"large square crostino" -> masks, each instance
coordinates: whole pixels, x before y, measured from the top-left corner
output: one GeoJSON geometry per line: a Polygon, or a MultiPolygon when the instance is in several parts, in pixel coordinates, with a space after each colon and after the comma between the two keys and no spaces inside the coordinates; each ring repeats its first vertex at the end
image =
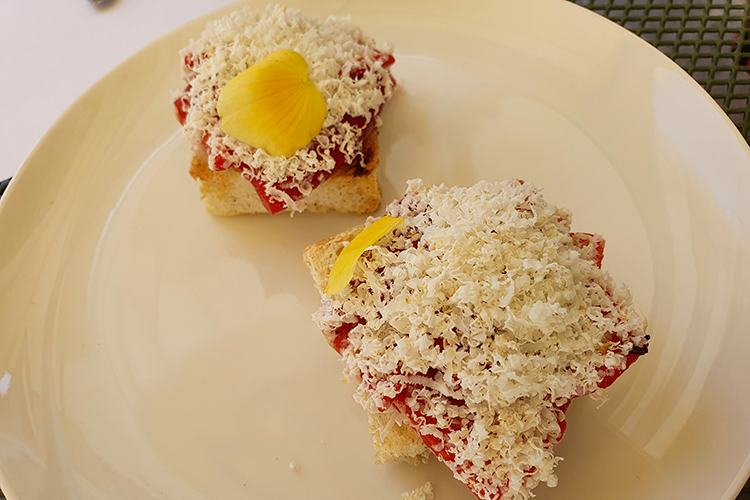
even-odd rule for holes
{"type": "Polygon", "coordinates": [[[431,452],[481,499],[527,499],[539,482],[556,485],[554,445],[562,439],[566,427],[565,414],[572,399],[589,394],[604,399],[604,390],[648,349],[645,318],[633,307],[630,292],[601,269],[605,241],[596,235],[571,231],[571,214],[547,202],[535,186],[520,181],[480,182],[469,188],[428,187],[418,180],[409,182],[405,197],[390,204],[384,212],[396,228],[375,241],[358,241],[364,225],[307,247],[303,258],[322,294],[321,307],[313,316],[330,345],[343,357],[346,377],[357,385],[356,397],[370,417],[370,428],[380,461],[418,461],[431,452]],[[349,274],[340,280],[336,272],[348,246],[365,249],[349,274]],[[331,290],[328,276],[333,276],[340,283],[331,290]]]}

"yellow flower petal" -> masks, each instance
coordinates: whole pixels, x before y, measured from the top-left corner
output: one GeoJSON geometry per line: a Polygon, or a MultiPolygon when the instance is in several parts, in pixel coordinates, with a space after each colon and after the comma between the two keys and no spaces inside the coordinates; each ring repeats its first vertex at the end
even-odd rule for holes
{"type": "Polygon", "coordinates": [[[351,281],[357,261],[364,251],[394,229],[403,222],[403,218],[396,218],[386,215],[374,222],[357,235],[342,251],[337,258],[332,268],[325,291],[326,294],[331,295],[337,293],[341,290],[351,281]]]}
{"type": "Polygon", "coordinates": [[[279,50],[269,55],[231,80],[221,91],[217,105],[223,133],[257,148],[261,148],[271,155],[288,157],[309,143],[321,130],[326,116],[326,103],[321,93],[308,78],[308,64],[297,51],[279,50]]]}

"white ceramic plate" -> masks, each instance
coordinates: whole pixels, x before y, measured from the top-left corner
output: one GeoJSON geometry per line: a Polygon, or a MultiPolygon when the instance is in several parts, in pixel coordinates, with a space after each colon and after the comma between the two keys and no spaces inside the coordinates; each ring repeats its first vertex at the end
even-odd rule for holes
{"type": "MultiPolygon", "coordinates": [[[[304,246],[363,221],[362,217],[334,215],[262,216],[221,219],[207,215],[187,171],[189,151],[172,113],[169,92],[180,87],[178,50],[202,31],[205,19],[186,26],[133,57],[87,92],[54,126],[27,160],[0,204],[0,404],[0,485],[10,499],[394,499],[430,479],[438,500],[473,498],[435,459],[425,466],[376,466],[364,416],[351,397],[353,387],[339,383],[341,366],[309,318],[319,300],[300,258],[304,246]]],[[[385,111],[381,140],[385,200],[400,196],[409,177],[466,186],[480,179],[522,178],[545,187],[549,199],[574,211],[574,229],[602,233],[608,240],[605,266],[617,279],[627,281],[651,322],[652,350],[619,380],[604,408],[583,399],[572,405],[557,488],[539,487],[540,499],[734,499],[750,468],[750,158],[747,145],[718,107],[685,73],[644,42],[594,14],[563,1],[487,0],[472,5],[432,0],[345,2],[321,0],[302,6],[309,15],[348,14],[371,35],[396,43],[398,92],[385,111]]]]}

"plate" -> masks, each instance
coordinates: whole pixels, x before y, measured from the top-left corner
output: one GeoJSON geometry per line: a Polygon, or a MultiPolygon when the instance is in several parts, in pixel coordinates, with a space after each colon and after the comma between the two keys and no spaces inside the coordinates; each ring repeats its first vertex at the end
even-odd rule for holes
{"type": "MultiPolygon", "coordinates": [[[[221,219],[205,214],[196,185],[187,174],[189,151],[170,109],[170,92],[180,87],[178,50],[200,34],[205,18],[187,25],[140,52],[95,85],[62,116],[28,158],[0,204],[0,319],[0,485],[10,499],[158,499],[394,498],[431,480],[438,500],[474,498],[437,460],[422,466],[376,466],[364,415],[352,398],[353,386],[340,383],[342,366],[309,319],[319,300],[300,255],[305,246],[361,222],[364,217],[337,215],[258,216],[221,219]]],[[[608,241],[604,265],[618,281],[627,281],[650,322],[652,350],[619,380],[603,408],[585,399],[571,405],[557,488],[538,487],[539,499],[733,499],[750,471],[750,379],[747,368],[750,337],[750,149],[725,115],[689,76],[648,44],[596,15],[567,2],[547,0],[486,0],[467,6],[447,1],[319,1],[299,3],[308,16],[348,15],[370,35],[396,44],[398,91],[384,111],[381,144],[385,201],[400,196],[408,179],[421,176],[426,182],[468,185],[480,179],[521,178],[544,187],[548,200],[573,210],[575,230],[602,233],[608,241]]]]}

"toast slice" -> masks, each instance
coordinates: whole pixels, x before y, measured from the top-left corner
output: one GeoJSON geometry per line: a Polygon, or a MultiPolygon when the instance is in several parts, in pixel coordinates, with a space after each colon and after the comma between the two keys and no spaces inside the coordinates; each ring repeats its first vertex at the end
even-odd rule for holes
{"type": "MultiPolygon", "coordinates": [[[[376,128],[366,139],[363,146],[363,153],[360,165],[348,165],[337,171],[307,197],[298,202],[299,207],[311,212],[324,213],[330,210],[345,213],[365,214],[374,212],[380,207],[382,196],[378,176],[380,162],[378,132],[376,128]]],[[[259,214],[268,213],[251,182],[237,169],[232,168],[220,171],[214,171],[209,168],[205,151],[201,149],[200,153],[193,156],[190,168],[190,175],[196,180],[200,181],[200,193],[208,213],[219,216],[232,216],[244,214],[259,214]]]]}
{"type": "MultiPolygon", "coordinates": [[[[377,412],[366,411],[368,418],[368,427],[373,440],[376,456],[376,464],[404,462],[414,464],[425,463],[430,456],[430,452],[417,433],[397,411],[377,412]]],[[[330,238],[308,246],[303,253],[303,261],[310,270],[317,290],[322,294],[327,284],[330,271],[338,255],[347,243],[366,227],[359,225],[330,238]]],[[[323,330],[323,334],[330,346],[336,350],[335,337],[331,332],[323,330]]],[[[367,398],[367,393],[358,393],[358,398],[367,398]]]]}
{"type": "Polygon", "coordinates": [[[601,269],[605,241],[598,235],[571,231],[571,213],[547,203],[538,188],[520,181],[480,182],[468,188],[427,187],[419,180],[410,181],[405,196],[386,207],[386,215],[401,220],[394,230],[370,245],[356,260],[348,285],[331,296],[324,293],[331,267],[343,248],[365,227],[359,226],[306,248],[303,257],[322,296],[320,308],[312,315],[329,344],[343,357],[345,377],[357,385],[356,398],[369,415],[371,431],[380,461],[401,461],[408,450],[427,448],[482,500],[528,500],[539,483],[556,486],[555,468],[560,459],[553,450],[566,431],[566,412],[572,400],[588,394],[604,400],[606,388],[648,350],[647,321],[633,305],[630,292],[601,269]],[[387,440],[396,427],[405,440],[387,440]]]}
{"type": "MultiPolygon", "coordinates": [[[[379,209],[381,196],[377,176],[379,153],[377,130],[384,105],[392,98],[396,83],[390,69],[395,62],[391,45],[377,43],[347,18],[332,16],[322,19],[307,16],[298,10],[271,4],[264,9],[256,10],[248,6],[207,24],[201,36],[180,51],[183,87],[172,96],[175,113],[193,150],[190,174],[199,181],[202,198],[209,213],[224,216],[292,211],[369,213],[379,209]],[[260,144],[271,137],[251,139],[242,132],[243,125],[229,134],[223,125],[232,129],[230,115],[220,118],[218,109],[221,96],[236,95],[232,81],[249,70],[274,88],[272,67],[284,68],[280,53],[286,54],[294,67],[304,75],[311,95],[321,95],[325,105],[325,119],[299,137],[299,141],[308,143],[293,151],[268,151],[260,144]],[[245,143],[240,135],[257,144],[245,143]]],[[[259,101],[240,99],[243,120],[251,116],[256,128],[266,136],[277,125],[283,128],[271,134],[285,136],[284,141],[293,139],[299,119],[310,116],[300,102],[289,100],[297,93],[271,92],[273,99],[259,101]]]]}

